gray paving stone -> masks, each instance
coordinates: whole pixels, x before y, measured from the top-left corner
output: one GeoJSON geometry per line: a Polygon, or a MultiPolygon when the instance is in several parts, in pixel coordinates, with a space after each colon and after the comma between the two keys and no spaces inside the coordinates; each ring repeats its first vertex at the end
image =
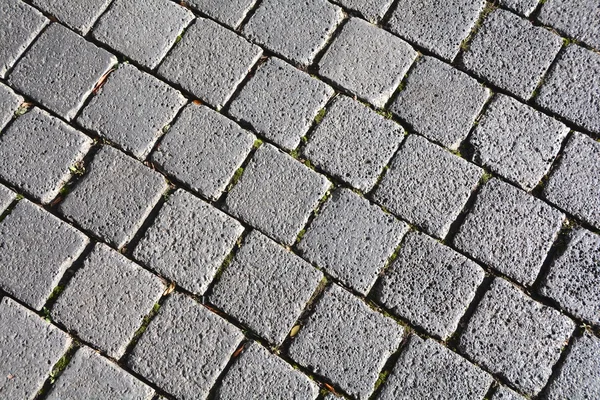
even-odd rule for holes
{"type": "Polygon", "coordinates": [[[522,396],[510,389],[506,387],[502,386],[500,386],[491,397],[491,400],[527,400],[526,398],[522,396]]]}
{"type": "Polygon", "coordinates": [[[45,12],[57,18],[58,20],[79,33],[85,35],[91,29],[95,22],[106,9],[113,0],[87,0],[84,2],[74,2],[70,0],[30,0],[33,4],[45,12]]]}
{"type": "Polygon", "coordinates": [[[163,128],[174,118],[178,111],[187,101],[182,94],[168,85],[151,75],[139,70],[131,65],[123,64],[110,75],[106,83],[84,108],[77,119],[77,123],[98,135],[106,138],[114,142],[139,159],[145,159],[152,149],[156,141],[163,133],[163,128]]]}
{"type": "Polygon", "coordinates": [[[373,292],[376,300],[394,313],[415,325],[422,327],[430,334],[445,340],[457,329],[458,324],[474,297],[477,289],[484,277],[483,269],[465,257],[435,240],[421,233],[409,233],[403,242],[398,256],[378,282],[373,292]]]}
{"type": "Polygon", "coordinates": [[[360,300],[338,286],[334,285],[327,289],[316,305],[314,310],[291,344],[288,352],[292,359],[330,380],[351,396],[360,399],[367,399],[373,390],[380,371],[391,354],[397,350],[402,338],[404,329],[394,321],[373,310],[360,300]]]}
{"type": "Polygon", "coordinates": [[[330,182],[323,176],[313,171],[288,155],[281,152],[271,145],[264,144],[256,152],[246,168],[240,180],[227,195],[225,206],[230,213],[277,240],[289,245],[293,244],[299,232],[306,224],[311,213],[330,186],[330,182]]]}
{"type": "Polygon", "coordinates": [[[484,296],[460,338],[459,350],[492,373],[497,374],[526,394],[535,395],[543,388],[552,372],[552,368],[558,359],[564,345],[568,340],[575,326],[571,320],[557,311],[534,301],[506,281],[498,278],[493,281],[490,289],[484,296]]]}
{"type": "Polygon", "coordinates": [[[358,189],[364,192],[370,191],[402,141],[404,132],[400,125],[379,115],[374,111],[358,102],[345,96],[339,96],[328,109],[324,118],[312,133],[303,153],[319,168],[358,189]]]}
{"type": "Polygon", "coordinates": [[[16,119],[0,137],[0,176],[11,185],[33,197],[43,203],[49,203],[58,195],[61,189],[71,177],[70,169],[83,160],[92,145],[91,139],[60,120],[37,108],[35,108],[22,116],[16,119]]]}
{"type": "Polygon", "coordinates": [[[543,28],[534,26],[531,22],[503,9],[497,9],[488,16],[462,56],[462,62],[466,68],[476,75],[498,87],[526,100],[530,98],[542,77],[550,66],[562,45],[562,38],[543,28]]]}
{"type": "Polygon", "coordinates": [[[33,203],[23,199],[18,202],[12,211],[0,224],[0,289],[36,310],[41,310],[54,289],[58,284],[64,273],[80,255],[88,243],[87,237],[33,203]]]}
{"type": "Polygon", "coordinates": [[[281,344],[298,318],[323,277],[322,273],[308,263],[256,231],[252,231],[249,235],[231,263],[224,271],[209,297],[210,302],[245,325],[272,343],[281,344]]]}
{"type": "Polygon", "coordinates": [[[483,173],[481,169],[474,165],[417,135],[409,135],[393,159],[388,170],[373,195],[375,201],[387,208],[393,213],[406,220],[413,223],[432,235],[441,238],[445,237],[451,225],[461,212],[483,173]]]}
{"type": "Polygon", "coordinates": [[[330,86],[293,67],[278,59],[272,58],[260,67],[254,77],[244,86],[239,95],[232,102],[228,112],[232,117],[249,124],[258,132],[265,137],[286,149],[291,150],[296,148],[300,142],[301,137],[306,134],[319,110],[323,108],[334,92],[330,86]]]}
{"type": "Polygon", "coordinates": [[[472,208],[462,224],[454,240],[454,246],[472,257],[525,285],[531,285],[535,280],[550,248],[558,235],[564,217],[562,213],[540,200],[504,182],[495,178],[486,183],[478,195],[472,208]]]}
{"type": "Polygon", "coordinates": [[[366,295],[374,284],[379,274],[407,231],[409,227],[390,214],[386,214],[377,206],[369,203],[369,201],[348,189],[339,189],[334,191],[306,232],[297,247],[303,256],[358,292],[366,295]]]}
{"type": "Polygon", "coordinates": [[[538,0],[499,0],[499,4],[504,7],[508,8],[521,15],[525,17],[529,17],[536,8],[539,2],[538,0]]]}
{"type": "Polygon", "coordinates": [[[130,240],[140,227],[167,188],[167,184],[161,175],[132,159],[115,149],[105,145],[98,152],[87,168],[86,174],[59,205],[58,209],[61,214],[84,229],[119,248],[123,246],[130,240]]]}
{"type": "Polygon", "coordinates": [[[382,19],[392,4],[394,0],[335,0],[336,3],[351,10],[358,12],[371,23],[376,24],[382,19]]]}
{"type": "Polygon", "coordinates": [[[343,17],[343,13],[340,7],[334,5],[324,0],[308,0],[300,2],[283,0],[263,0],[255,12],[243,28],[243,34],[252,41],[257,43],[291,61],[302,66],[307,66],[312,63],[315,57],[324,47],[343,17]]]}
{"type": "Polygon", "coordinates": [[[15,199],[17,196],[17,194],[7,187],[1,184],[0,185],[0,217],[2,214],[9,206],[15,199]]]}
{"type": "Polygon", "coordinates": [[[595,48],[600,50],[600,8],[596,0],[547,0],[543,5],[537,17],[540,22],[550,26],[595,48]]]}
{"type": "Polygon", "coordinates": [[[240,128],[237,124],[220,114],[205,106],[190,104],[183,110],[151,156],[151,160],[164,172],[182,182],[194,191],[211,200],[217,200],[221,195],[233,177],[236,171],[247,157],[254,143],[255,136],[249,132],[240,128]]]}
{"type": "Polygon", "coordinates": [[[256,4],[257,0],[231,0],[224,2],[221,0],[188,0],[186,3],[193,9],[198,11],[234,29],[238,27],[252,8],[256,4]]]}
{"type": "Polygon", "coordinates": [[[467,136],[490,93],[488,89],[478,83],[475,79],[445,63],[432,57],[423,57],[417,61],[413,69],[407,77],[405,86],[389,109],[412,127],[414,131],[453,150],[457,149],[462,141],[467,136]]]}
{"type": "Polygon", "coordinates": [[[491,376],[455,353],[430,339],[425,340],[413,335],[403,350],[397,363],[384,385],[379,400],[403,400],[437,399],[441,400],[466,399],[476,400],[483,399],[493,380],[491,376]]]}
{"type": "Polygon", "coordinates": [[[107,246],[99,243],[85,259],[82,268],[78,269],[56,301],[51,310],[52,317],[82,339],[117,359],[122,356],[127,345],[133,337],[136,331],[142,324],[143,318],[150,312],[165,290],[165,286],[159,278],[135,264],[107,246]]]}
{"type": "Polygon", "coordinates": [[[0,84],[0,130],[2,130],[5,126],[13,117],[15,113],[24,100],[21,96],[17,95],[11,88],[1,83],[0,84]]]}
{"type": "Polygon", "coordinates": [[[96,46],[59,24],[53,23],[43,32],[23,57],[19,60],[9,76],[9,85],[67,120],[71,120],[76,114],[101,77],[116,63],[116,58],[107,51],[96,46]]]}
{"type": "Polygon", "coordinates": [[[136,259],[162,275],[177,282],[180,286],[198,295],[203,295],[217,271],[233,248],[244,229],[239,222],[223,213],[209,204],[182,190],[178,190],[166,203],[135,249],[133,254],[136,259]]]}
{"type": "Polygon", "coordinates": [[[188,29],[181,40],[166,57],[158,68],[158,74],[195,96],[217,108],[221,108],[228,100],[262,54],[262,49],[250,43],[246,39],[208,19],[198,18],[188,29]]]}
{"type": "Polygon", "coordinates": [[[242,333],[235,327],[190,298],[180,294],[172,294],[164,303],[156,316],[145,331],[127,359],[127,365],[134,371],[178,398],[183,400],[205,398],[243,338],[242,333]]]}
{"type": "Polygon", "coordinates": [[[45,321],[37,315],[5,296],[0,303],[0,355],[1,362],[0,367],[0,386],[2,390],[2,397],[8,399],[33,399],[41,388],[44,382],[49,376],[55,363],[61,358],[71,344],[71,340],[67,334],[45,321]]]}
{"type": "Polygon", "coordinates": [[[384,107],[387,102],[399,85],[415,58],[417,54],[406,42],[376,26],[357,18],[351,18],[343,27],[341,32],[331,45],[319,63],[319,73],[352,93],[377,107],[384,107]]]}
{"type": "Polygon", "coordinates": [[[569,130],[565,125],[550,117],[512,98],[502,95],[497,95],[491,103],[475,128],[470,138],[470,143],[473,148],[475,162],[488,168],[492,171],[511,181],[525,190],[532,190],[548,172],[553,161],[560,149],[561,145],[569,130]]]}

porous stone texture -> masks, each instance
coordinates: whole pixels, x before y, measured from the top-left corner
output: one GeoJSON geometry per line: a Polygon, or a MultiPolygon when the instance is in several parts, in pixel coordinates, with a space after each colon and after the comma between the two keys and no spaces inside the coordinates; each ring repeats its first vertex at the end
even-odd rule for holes
{"type": "Polygon", "coordinates": [[[458,157],[420,136],[410,134],[404,142],[399,151],[393,159],[388,170],[373,195],[374,200],[400,217],[418,226],[430,234],[439,238],[445,237],[451,225],[461,212],[483,173],[480,168],[458,157]]]}
{"type": "Polygon", "coordinates": [[[527,399],[519,394],[508,388],[504,386],[500,386],[494,393],[491,398],[491,400],[527,400],[527,399]]]}
{"type": "Polygon", "coordinates": [[[0,130],[4,128],[7,123],[12,119],[19,107],[23,102],[23,98],[15,93],[11,88],[1,83],[0,84],[0,130]]]}
{"type": "Polygon", "coordinates": [[[104,146],[97,153],[87,168],[86,174],[59,205],[58,209],[61,214],[87,231],[119,248],[125,245],[135,234],[167,188],[167,184],[161,175],[111,147],[104,146]]]}
{"type": "Polygon", "coordinates": [[[188,0],[186,3],[193,9],[198,11],[234,29],[240,25],[248,13],[253,7],[256,4],[257,0],[228,0],[226,3],[221,0],[188,0]]]}
{"type": "Polygon", "coordinates": [[[600,49],[600,8],[596,0],[547,0],[543,5],[537,17],[538,21],[583,42],[597,49],[600,49]]]}
{"type": "Polygon", "coordinates": [[[398,96],[389,109],[404,121],[409,124],[414,131],[453,150],[457,149],[462,141],[467,136],[490,93],[488,89],[479,84],[476,80],[464,73],[432,57],[423,57],[415,63],[414,69],[407,76],[405,87],[399,92],[398,96]]]}
{"type": "Polygon", "coordinates": [[[117,70],[110,74],[106,83],[83,110],[77,119],[77,123],[98,135],[106,138],[115,143],[139,159],[145,159],[152,149],[156,141],[163,133],[163,128],[174,118],[178,111],[187,101],[182,94],[168,85],[153,76],[141,71],[129,64],[121,64],[117,70]]]}
{"type": "Polygon", "coordinates": [[[531,13],[535,10],[538,4],[538,0],[499,0],[499,4],[504,7],[508,8],[521,15],[525,17],[529,17],[531,13]]]}
{"type": "Polygon", "coordinates": [[[227,210],[234,216],[243,220],[276,240],[289,245],[293,244],[298,234],[307,222],[310,214],[330,186],[330,182],[323,176],[310,169],[288,155],[281,152],[271,145],[264,144],[256,152],[250,161],[238,183],[234,186],[227,196],[225,204],[227,210]]]}
{"type": "Polygon", "coordinates": [[[110,356],[118,359],[125,352],[125,348],[141,325],[142,321],[162,295],[165,287],[159,278],[130,261],[104,244],[97,244],[84,261],[82,269],[78,269],[56,301],[51,310],[52,317],[71,331],[76,333],[79,338],[91,343],[110,356]]]}
{"type": "Polygon", "coordinates": [[[306,157],[319,168],[358,189],[364,192],[370,191],[402,141],[404,132],[400,125],[379,115],[374,111],[357,101],[345,96],[339,96],[327,111],[323,119],[312,133],[306,146],[303,151],[306,157]]]}
{"type": "Polygon", "coordinates": [[[165,302],[140,338],[127,359],[127,364],[133,371],[182,400],[205,398],[243,338],[242,333],[235,327],[193,300],[181,294],[172,294],[165,302]]]}
{"type": "Polygon", "coordinates": [[[322,273],[303,260],[257,231],[252,231],[248,236],[231,263],[226,268],[209,297],[210,302],[248,327],[262,337],[277,345],[281,344],[298,318],[323,277],[322,273]]]}
{"type": "Polygon", "coordinates": [[[0,219],[2,214],[16,198],[17,194],[7,187],[1,184],[0,185],[0,219]]]}
{"type": "Polygon", "coordinates": [[[483,399],[493,379],[490,375],[461,357],[457,354],[430,339],[424,340],[413,334],[406,346],[402,351],[399,359],[384,385],[381,393],[378,398],[382,400],[416,400],[437,399],[441,400],[466,399],[478,400],[483,399]]]}
{"type": "Polygon", "coordinates": [[[557,311],[534,301],[506,281],[498,278],[493,281],[489,290],[484,296],[467,325],[460,338],[459,351],[492,373],[497,374],[528,395],[537,395],[551,376],[553,365],[558,361],[562,348],[569,338],[575,326],[571,320],[557,311]]]}
{"type": "Polygon", "coordinates": [[[95,22],[106,9],[113,0],[87,0],[84,2],[74,2],[70,0],[30,0],[33,4],[45,12],[53,16],[70,28],[84,35],[91,29],[95,22]]]}
{"type": "Polygon", "coordinates": [[[205,292],[220,266],[231,251],[244,228],[237,221],[205,202],[182,190],[179,190],[171,196],[136,247],[133,254],[136,259],[162,275],[177,282],[180,286],[193,293],[201,295],[205,292]]]}
{"type": "Polygon", "coordinates": [[[382,19],[392,4],[394,0],[335,0],[335,3],[339,4],[342,6],[359,13],[371,23],[376,24],[382,19]]]}
{"type": "Polygon", "coordinates": [[[351,18],[343,27],[339,35],[333,42],[319,63],[319,74],[377,107],[384,107],[391,96],[397,88],[415,58],[417,54],[408,44],[401,39],[369,23],[357,18],[351,18]]]}
{"type": "Polygon", "coordinates": [[[0,136],[0,177],[13,186],[43,203],[49,203],[58,195],[61,189],[71,177],[71,168],[80,163],[92,145],[91,139],[58,119],[39,109],[35,108],[17,119],[0,136]]]}
{"type": "Polygon", "coordinates": [[[445,340],[455,331],[461,318],[474,298],[477,289],[484,277],[483,269],[465,257],[435,240],[421,233],[409,233],[403,242],[397,257],[378,282],[374,289],[374,296],[377,302],[412,324],[422,327],[430,334],[445,340]]]}
{"type": "Polygon", "coordinates": [[[211,200],[217,200],[223,192],[248,155],[256,138],[253,134],[240,128],[237,124],[220,114],[205,106],[190,104],[184,109],[170,128],[151,157],[152,162],[168,175],[172,176],[199,194],[211,200]]]}
{"type": "Polygon", "coordinates": [[[300,253],[313,263],[324,269],[330,274],[358,292],[366,295],[374,284],[376,279],[408,229],[407,225],[390,214],[386,214],[377,206],[369,203],[369,201],[348,189],[337,189],[325,204],[315,219],[309,226],[304,236],[297,246],[300,253]]]}
{"type": "MultiPolygon", "coordinates": [[[[31,47],[17,63],[9,76],[9,85],[67,120],[71,120],[76,114],[101,77],[116,63],[116,58],[107,51],[96,46],[70,30],[57,23],[53,23],[43,32],[31,47]]],[[[86,3],[86,7],[91,6],[86,3]]],[[[77,5],[72,8],[77,9],[77,5]]]]}
{"type": "Polygon", "coordinates": [[[516,96],[526,100],[530,98],[542,77],[550,66],[562,45],[562,38],[543,28],[534,26],[531,22],[503,9],[496,9],[487,17],[469,45],[468,50],[462,54],[462,62],[466,68],[476,75],[498,87],[508,91],[516,96]]]}
{"type": "Polygon", "coordinates": [[[301,137],[306,134],[319,110],[323,108],[334,92],[330,86],[278,59],[271,58],[263,65],[243,88],[240,93],[232,102],[228,112],[232,117],[251,125],[258,133],[282,147],[289,150],[294,149],[299,145],[301,137]]]}
{"type": "Polygon", "coordinates": [[[0,281],[0,288],[28,306],[37,310],[41,310],[64,273],[80,255],[88,243],[88,239],[78,231],[31,202],[24,199],[18,202],[10,214],[0,222],[0,281]]]}
{"type": "Polygon", "coordinates": [[[557,236],[564,218],[562,213],[540,200],[504,182],[495,178],[486,183],[476,198],[474,205],[466,217],[454,239],[454,246],[474,258],[525,285],[533,284],[537,276],[549,250],[557,236]]]}
{"type": "Polygon", "coordinates": [[[300,364],[329,379],[348,394],[359,399],[367,399],[372,392],[380,371],[391,354],[396,351],[401,341],[404,330],[401,325],[373,310],[360,300],[338,286],[334,285],[327,289],[314,308],[314,313],[310,315],[291,344],[289,350],[290,357],[300,364]]]}

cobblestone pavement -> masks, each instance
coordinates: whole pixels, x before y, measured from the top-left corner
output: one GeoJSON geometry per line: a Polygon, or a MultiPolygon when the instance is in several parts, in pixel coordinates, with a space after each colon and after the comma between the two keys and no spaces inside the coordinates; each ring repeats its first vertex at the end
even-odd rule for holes
{"type": "Polygon", "coordinates": [[[449,399],[600,399],[600,2],[596,0],[421,0],[137,0],[0,0],[0,399],[151,399],[449,399]]]}

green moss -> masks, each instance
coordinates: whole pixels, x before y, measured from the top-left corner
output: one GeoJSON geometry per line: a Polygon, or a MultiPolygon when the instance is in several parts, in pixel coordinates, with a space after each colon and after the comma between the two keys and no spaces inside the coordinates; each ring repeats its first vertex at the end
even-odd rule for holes
{"type": "Polygon", "coordinates": [[[256,149],[260,147],[263,143],[263,141],[262,140],[257,138],[254,142],[253,144],[253,148],[256,149]]]}
{"type": "Polygon", "coordinates": [[[328,111],[324,108],[320,110],[319,111],[315,117],[314,120],[316,124],[320,124],[324,118],[327,112],[328,111]]]}
{"type": "Polygon", "coordinates": [[[375,111],[380,115],[387,119],[392,119],[393,115],[391,111],[383,109],[379,109],[375,111]]]}

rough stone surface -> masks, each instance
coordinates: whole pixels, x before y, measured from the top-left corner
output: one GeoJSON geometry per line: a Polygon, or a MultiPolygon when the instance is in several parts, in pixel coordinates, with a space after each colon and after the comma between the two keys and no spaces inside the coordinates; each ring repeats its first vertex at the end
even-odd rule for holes
{"type": "Polygon", "coordinates": [[[584,42],[597,49],[600,49],[600,8],[596,0],[548,0],[543,5],[537,17],[541,23],[548,25],[569,36],[584,42]]]}
{"type": "Polygon", "coordinates": [[[1,184],[0,185],[0,219],[2,214],[16,198],[17,194],[7,187],[1,184]]]}
{"type": "Polygon", "coordinates": [[[351,10],[359,12],[365,19],[374,24],[378,23],[384,16],[392,4],[394,0],[335,0],[334,2],[351,10]]]}
{"type": "Polygon", "coordinates": [[[23,103],[23,98],[15,93],[11,88],[1,83],[0,84],[0,130],[12,119],[15,113],[18,109],[19,105],[23,103]]]}
{"type": "Polygon", "coordinates": [[[225,2],[221,0],[188,0],[186,3],[192,8],[234,29],[238,27],[252,8],[256,4],[257,0],[229,0],[225,2]]]}
{"type": "Polygon", "coordinates": [[[55,17],[61,22],[81,34],[84,35],[91,29],[95,22],[110,4],[112,0],[87,0],[84,2],[74,2],[70,0],[30,0],[33,4],[45,12],[55,17]]]}
{"type": "Polygon", "coordinates": [[[531,13],[535,10],[539,2],[538,0],[499,0],[499,4],[514,11],[515,12],[525,17],[529,17],[531,13]]]}
{"type": "Polygon", "coordinates": [[[510,389],[504,386],[500,386],[494,393],[491,398],[491,400],[527,400],[526,398],[522,396],[510,389]]]}

